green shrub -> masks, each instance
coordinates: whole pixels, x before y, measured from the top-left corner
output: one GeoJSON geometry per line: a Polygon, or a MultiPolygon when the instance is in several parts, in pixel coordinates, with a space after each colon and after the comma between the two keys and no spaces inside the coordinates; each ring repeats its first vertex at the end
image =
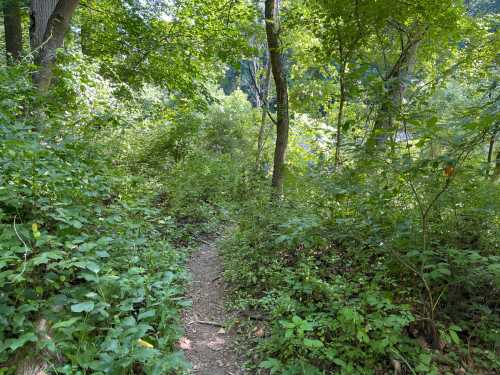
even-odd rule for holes
{"type": "Polygon", "coordinates": [[[146,185],[144,180],[109,170],[110,162],[100,150],[83,140],[54,138],[32,130],[21,122],[2,122],[0,127],[0,274],[0,363],[7,363],[18,357],[23,358],[31,344],[35,342],[37,350],[44,348],[59,353],[65,360],[58,373],[74,374],[92,371],[96,374],[121,374],[133,367],[141,366],[146,373],[163,374],[185,367],[185,362],[173,346],[181,333],[178,310],[185,304],[181,298],[185,275],[181,268],[184,256],[170,245],[169,240],[176,229],[166,213],[152,206],[151,193],[139,188],[146,185]],[[49,320],[52,334],[50,341],[39,338],[35,323],[41,318],[49,320]],[[151,347],[140,346],[140,340],[150,343],[151,347]]]}
{"type": "MultiPolygon", "coordinates": [[[[301,190],[291,190],[287,198],[277,204],[270,203],[267,196],[254,196],[240,212],[239,225],[224,245],[226,278],[234,288],[234,304],[242,309],[255,308],[265,311],[269,318],[268,336],[256,342],[261,366],[277,374],[375,374],[390,371],[392,361],[397,361],[409,371],[421,374],[437,374],[444,366],[430,349],[432,338],[427,321],[432,318],[442,346],[446,347],[447,359],[458,366],[465,357],[472,355],[478,367],[498,369],[500,364],[494,357],[500,325],[495,309],[495,302],[498,298],[498,253],[493,242],[498,238],[497,211],[489,197],[499,193],[483,180],[469,184],[465,192],[459,185],[466,182],[458,179],[434,209],[429,220],[429,246],[423,251],[420,217],[405,180],[388,173],[366,175],[346,168],[342,174],[328,176],[314,171],[307,176],[296,175],[288,179],[289,183],[303,186],[301,190]],[[433,313],[429,316],[429,293],[434,307],[433,313]],[[484,229],[478,234],[477,225],[484,229]]],[[[419,189],[427,189],[426,194],[432,198],[436,188],[421,180],[419,189]]]]}

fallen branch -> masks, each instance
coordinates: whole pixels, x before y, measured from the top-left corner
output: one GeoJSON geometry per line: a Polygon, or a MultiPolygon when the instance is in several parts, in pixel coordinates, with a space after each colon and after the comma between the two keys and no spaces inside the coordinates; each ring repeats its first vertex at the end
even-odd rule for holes
{"type": "Polygon", "coordinates": [[[269,321],[270,319],[270,318],[261,314],[252,314],[251,312],[245,311],[240,311],[239,315],[241,315],[247,318],[252,320],[265,321],[269,321]]]}
{"type": "Polygon", "coordinates": [[[187,323],[187,325],[196,324],[211,325],[213,326],[224,327],[224,324],[212,321],[196,320],[194,321],[190,321],[192,322],[187,323]]]}

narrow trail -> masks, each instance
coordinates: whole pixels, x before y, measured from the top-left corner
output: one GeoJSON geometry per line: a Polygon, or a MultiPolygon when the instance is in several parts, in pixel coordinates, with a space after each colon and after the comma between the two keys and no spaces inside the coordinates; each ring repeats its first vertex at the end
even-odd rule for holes
{"type": "Polygon", "coordinates": [[[242,369],[242,360],[234,350],[234,336],[232,332],[226,332],[225,323],[232,317],[224,310],[224,285],[222,277],[222,264],[218,255],[218,250],[215,244],[216,238],[202,244],[198,251],[193,253],[188,263],[188,267],[192,275],[192,281],[188,291],[188,296],[192,301],[192,308],[185,311],[183,315],[186,337],[182,339],[180,344],[184,351],[187,358],[192,364],[192,374],[199,375],[241,375],[245,373],[242,369]]]}

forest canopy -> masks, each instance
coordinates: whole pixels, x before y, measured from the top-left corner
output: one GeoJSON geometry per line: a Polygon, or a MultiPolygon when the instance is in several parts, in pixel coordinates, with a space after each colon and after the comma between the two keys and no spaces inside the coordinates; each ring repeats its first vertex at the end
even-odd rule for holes
{"type": "Polygon", "coordinates": [[[193,323],[216,327],[217,335],[226,335],[230,351],[244,354],[238,372],[250,374],[314,375],[329,374],[500,374],[500,235],[499,6],[496,0],[0,0],[0,375],[103,374],[216,374],[197,367],[189,339],[193,323]],[[222,272],[207,284],[220,298],[230,319],[217,323],[205,317],[186,322],[186,313],[195,303],[197,272],[209,274],[209,270],[193,267],[193,259],[204,261],[208,250],[218,253],[210,258],[222,272]]]}

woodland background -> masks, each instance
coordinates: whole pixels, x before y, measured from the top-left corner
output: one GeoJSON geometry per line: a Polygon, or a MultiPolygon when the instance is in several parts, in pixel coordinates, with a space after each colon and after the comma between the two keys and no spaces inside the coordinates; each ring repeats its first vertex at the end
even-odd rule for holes
{"type": "Polygon", "coordinates": [[[225,280],[231,286],[230,307],[259,318],[266,326],[263,335],[252,335],[255,318],[240,323],[249,333],[245,343],[250,374],[494,374],[499,372],[500,306],[499,203],[500,149],[498,145],[498,0],[427,0],[415,1],[369,0],[184,0],[180,1],[100,0],[3,0],[0,34],[0,368],[0,374],[183,374],[189,367],[176,344],[182,333],[179,311],[190,303],[183,298],[187,275],[184,261],[201,236],[224,227],[228,237],[220,244],[224,258],[225,280]]]}

